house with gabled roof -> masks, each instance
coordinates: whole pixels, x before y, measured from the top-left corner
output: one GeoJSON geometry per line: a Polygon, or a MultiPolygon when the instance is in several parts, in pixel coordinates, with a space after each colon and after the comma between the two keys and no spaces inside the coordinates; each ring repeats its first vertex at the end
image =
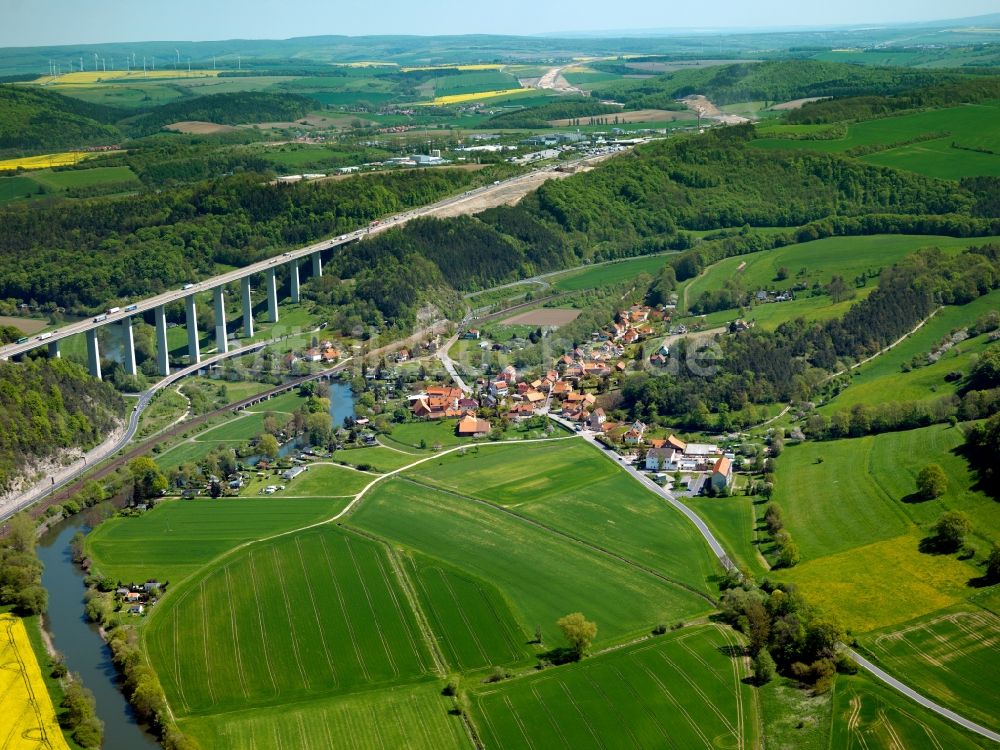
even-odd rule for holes
{"type": "Polygon", "coordinates": [[[732,481],[733,476],[732,463],[730,459],[722,455],[714,464],[710,480],[713,487],[716,491],[720,491],[724,488],[728,487],[732,481]]]}

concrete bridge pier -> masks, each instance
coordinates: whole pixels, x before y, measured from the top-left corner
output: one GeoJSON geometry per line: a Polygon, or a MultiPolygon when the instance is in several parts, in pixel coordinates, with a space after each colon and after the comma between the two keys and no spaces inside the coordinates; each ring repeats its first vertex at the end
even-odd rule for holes
{"type": "Polygon", "coordinates": [[[98,329],[92,328],[86,332],[88,367],[90,375],[98,379],[102,379],[99,347],[97,333],[98,329]]]}
{"type": "Polygon", "coordinates": [[[294,260],[289,265],[290,291],[290,296],[292,304],[296,304],[300,302],[300,282],[298,261],[294,260]]]}
{"type": "Polygon", "coordinates": [[[59,341],[54,341],[48,344],[48,357],[52,359],[59,358],[61,357],[61,350],[59,341]]]}
{"type": "Polygon", "coordinates": [[[157,361],[157,370],[159,375],[164,376],[169,375],[169,353],[167,339],[167,329],[165,315],[165,309],[163,305],[159,305],[154,308],[154,312],[156,335],[157,361]]]}
{"type": "Polygon", "coordinates": [[[126,373],[133,376],[137,374],[133,331],[131,317],[127,317],[122,319],[120,324],[122,329],[123,341],[123,363],[126,373]]]}
{"type": "Polygon", "coordinates": [[[251,291],[249,276],[241,278],[241,292],[243,311],[243,330],[245,338],[252,338],[254,334],[254,328],[251,291]]]}
{"type": "Polygon", "coordinates": [[[197,326],[196,304],[194,295],[190,295],[185,299],[186,305],[186,323],[188,338],[188,352],[189,364],[196,364],[200,362],[200,357],[199,336],[197,326]]]}
{"type": "Polygon", "coordinates": [[[276,272],[274,268],[270,268],[266,273],[267,298],[268,316],[270,322],[277,323],[279,319],[277,289],[276,272]]]}
{"type": "Polygon", "coordinates": [[[321,251],[318,251],[312,254],[312,277],[317,278],[322,276],[322,262],[321,251]]]}
{"type": "Polygon", "coordinates": [[[225,309],[224,289],[221,285],[213,289],[214,303],[214,308],[215,330],[217,353],[226,353],[228,350],[227,329],[227,325],[225,309]]]}

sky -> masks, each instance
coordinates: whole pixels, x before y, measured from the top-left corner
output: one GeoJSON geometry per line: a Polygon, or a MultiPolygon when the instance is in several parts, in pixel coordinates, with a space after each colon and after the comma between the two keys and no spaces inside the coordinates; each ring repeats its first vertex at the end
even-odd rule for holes
{"type": "Polygon", "coordinates": [[[261,0],[171,0],[164,2],[109,0],[0,0],[0,46],[28,46],[136,41],[197,41],[239,38],[270,39],[320,35],[416,34],[421,35],[484,33],[527,35],[560,32],[583,32],[616,29],[741,28],[851,24],[872,24],[957,18],[997,12],[997,0],[954,0],[946,4],[929,0],[755,0],[715,0],[711,3],[682,0],[633,0],[621,6],[602,0],[505,0],[501,3],[479,3],[468,0],[380,0],[371,3],[352,0],[293,0],[279,3],[261,0]]]}

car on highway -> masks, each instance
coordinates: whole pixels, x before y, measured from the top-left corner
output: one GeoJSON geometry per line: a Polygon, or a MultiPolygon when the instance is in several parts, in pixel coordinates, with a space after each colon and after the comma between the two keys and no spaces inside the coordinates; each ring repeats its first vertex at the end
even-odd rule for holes
{"type": "Polygon", "coordinates": [[[22,337],[18,339],[16,343],[19,344],[23,344],[28,342],[29,341],[29,337],[22,337]]]}
{"type": "Polygon", "coordinates": [[[45,340],[51,337],[52,336],[52,332],[47,332],[41,334],[37,336],[37,340],[45,340]]]}
{"type": "Polygon", "coordinates": [[[126,307],[125,308],[125,312],[131,312],[136,310],[138,306],[137,304],[132,304],[126,307]]]}
{"type": "Polygon", "coordinates": [[[182,286],[181,290],[186,290],[190,289],[194,287],[194,283],[187,283],[182,286]]]}
{"type": "Polygon", "coordinates": [[[111,315],[117,313],[121,311],[121,307],[112,307],[107,309],[107,314],[111,315]]]}
{"type": "Polygon", "coordinates": [[[99,315],[98,315],[93,318],[93,322],[100,322],[107,319],[107,314],[101,314],[99,315]]]}

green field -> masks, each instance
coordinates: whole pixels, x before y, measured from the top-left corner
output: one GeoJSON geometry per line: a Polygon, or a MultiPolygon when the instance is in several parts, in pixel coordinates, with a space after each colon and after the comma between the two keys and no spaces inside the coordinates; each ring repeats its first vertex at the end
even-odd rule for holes
{"type": "Polygon", "coordinates": [[[430,79],[422,88],[426,87],[433,90],[433,96],[445,96],[457,94],[467,94],[498,90],[514,89],[519,87],[517,78],[511,74],[495,70],[476,70],[474,71],[463,71],[459,74],[430,79]]]}
{"type": "Polygon", "coordinates": [[[367,687],[425,679],[433,664],[384,546],[328,526],[252,545],[216,565],[174,595],[163,598],[143,637],[175,714],[190,715],[242,710],[254,705],[277,705],[367,687]]]}
{"type": "Polygon", "coordinates": [[[830,140],[791,140],[773,136],[815,126],[774,125],[760,128],[761,137],[752,144],[759,148],[802,149],[838,153],[860,147],[891,147],[860,158],[868,163],[901,168],[944,179],[958,179],[965,176],[1000,175],[1000,137],[995,126],[1000,110],[1000,103],[990,102],[876,119],[849,125],[847,137],[830,140]],[[940,135],[934,139],[908,144],[904,142],[932,135],[940,135]],[[982,153],[968,148],[987,149],[995,153],[982,153]],[[957,148],[953,144],[966,148],[957,148]]]}
{"type": "Polygon", "coordinates": [[[745,567],[755,574],[764,574],[768,569],[755,541],[753,530],[756,526],[757,508],[754,503],[760,496],[735,495],[725,498],[711,498],[702,496],[684,499],[685,504],[697,513],[717,537],[738,565],[745,567]]]}
{"type": "Polygon", "coordinates": [[[97,167],[77,170],[55,171],[41,171],[32,175],[32,179],[45,186],[55,190],[63,190],[73,188],[88,187],[111,183],[133,183],[138,187],[140,182],[129,166],[116,166],[114,167],[97,167]]]}
{"type": "Polygon", "coordinates": [[[924,709],[873,679],[861,674],[853,676],[839,675],[833,698],[833,717],[829,743],[822,746],[842,750],[898,750],[902,748],[930,748],[956,750],[992,747],[987,740],[967,734],[951,723],[924,709]]]}
{"type": "Polygon", "coordinates": [[[139,180],[129,167],[125,166],[97,167],[85,169],[60,171],[44,170],[33,171],[29,175],[0,177],[0,205],[8,202],[42,197],[72,189],[92,187],[119,183],[140,186],[139,180]]]}
{"type": "Polygon", "coordinates": [[[659,272],[665,264],[666,260],[663,256],[646,256],[596,267],[579,271],[573,271],[565,275],[556,276],[552,281],[552,288],[556,291],[572,291],[616,285],[633,279],[640,274],[644,273],[653,276],[659,272]]]}
{"type": "MultiPolygon", "coordinates": [[[[234,415],[227,414],[217,418],[219,423],[201,432],[193,433],[188,439],[175,443],[154,457],[159,466],[165,471],[190,462],[198,461],[214,449],[221,447],[233,448],[247,442],[264,432],[264,419],[269,411],[286,420],[291,414],[305,403],[305,399],[293,390],[264,401],[247,410],[234,415]]],[[[225,383],[229,400],[244,398],[259,392],[264,386],[252,383],[225,383]],[[231,386],[237,393],[229,393],[231,386]]],[[[218,387],[224,383],[212,381],[209,387],[218,387]]]]}
{"type": "Polygon", "coordinates": [[[35,196],[39,193],[39,184],[30,178],[25,176],[16,176],[12,177],[0,177],[0,205],[17,200],[29,199],[35,196]]]}
{"type": "Polygon", "coordinates": [[[856,297],[834,304],[828,295],[802,296],[790,301],[755,305],[747,312],[735,308],[687,318],[687,322],[698,321],[703,329],[713,328],[727,324],[739,318],[753,321],[756,326],[766,330],[773,330],[783,323],[800,318],[807,322],[821,322],[841,317],[855,304],[875,289],[873,285],[857,291],[856,297]]]}
{"type": "Polygon", "coordinates": [[[896,628],[864,637],[862,643],[884,669],[894,674],[905,675],[908,682],[918,685],[932,697],[969,718],[995,730],[1000,729],[995,703],[995,670],[1000,667],[1000,652],[996,647],[1000,639],[1000,618],[986,610],[964,607],[954,611],[925,617],[896,628]]]}
{"type": "Polygon", "coordinates": [[[814,604],[838,615],[845,624],[860,632],[891,625],[956,604],[970,595],[969,581],[982,573],[978,565],[945,555],[929,555],[919,551],[920,540],[929,533],[929,527],[943,510],[962,510],[971,517],[975,538],[988,540],[1000,525],[1000,505],[976,490],[967,463],[953,451],[965,440],[960,428],[938,425],[926,428],[852,439],[789,446],[778,460],[775,500],[782,506],[785,525],[800,549],[802,562],[780,576],[798,584],[814,604]],[[915,498],[915,478],[920,469],[929,462],[939,463],[948,477],[948,489],[942,497],[927,502],[915,498]]]}
{"type": "Polygon", "coordinates": [[[531,636],[519,628],[502,595],[487,582],[463,572],[459,569],[421,555],[412,554],[406,557],[409,574],[414,583],[423,608],[436,635],[445,659],[453,670],[467,671],[524,661],[533,654],[527,644],[531,636]]]}
{"type": "Polygon", "coordinates": [[[470,744],[460,718],[449,713],[453,703],[440,695],[441,684],[424,684],[354,693],[292,706],[266,707],[215,716],[185,718],[180,721],[182,728],[199,739],[204,748],[239,748],[243,750],[287,750],[291,748],[311,748],[326,750],[339,747],[349,747],[361,750],[390,750],[394,748],[412,748],[416,750],[465,750],[470,744]]]}
{"type": "Polygon", "coordinates": [[[355,495],[378,476],[335,465],[312,464],[305,473],[301,474],[286,484],[286,489],[275,494],[275,498],[286,497],[342,497],[355,495]]]}
{"type": "Polygon", "coordinates": [[[336,451],[333,455],[333,460],[355,466],[367,466],[378,472],[386,472],[395,470],[419,460],[422,456],[404,452],[390,448],[379,446],[375,447],[354,448],[336,451]]]}
{"type": "Polygon", "coordinates": [[[111,578],[124,581],[144,581],[150,578],[176,583],[218,556],[242,543],[323,520],[333,516],[344,507],[346,500],[233,498],[221,500],[163,500],[153,509],[137,517],[117,517],[104,522],[87,536],[87,551],[98,571],[111,578]]]}
{"type": "Polygon", "coordinates": [[[687,618],[710,609],[709,602],[689,591],[620,561],[542,529],[533,524],[484,505],[395,477],[376,486],[348,519],[350,524],[466,571],[495,585],[509,602],[521,629],[531,633],[539,625],[546,639],[556,640],[555,620],[569,612],[583,611],[599,624],[598,642],[608,642],[646,631],[658,623],[687,618]]]}
{"type": "Polygon", "coordinates": [[[963,381],[947,382],[945,376],[955,371],[968,375],[978,355],[990,345],[989,335],[985,334],[963,341],[935,362],[905,371],[901,369],[915,358],[926,358],[933,348],[954,330],[967,327],[988,312],[1000,309],[1000,292],[995,291],[980,297],[966,305],[943,307],[923,327],[894,348],[853,371],[849,386],[820,408],[820,413],[828,414],[847,409],[857,404],[877,404],[889,401],[918,401],[939,398],[945,394],[957,392],[963,381]]]}
{"type": "Polygon", "coordinates": [[[708,594],[712,590],[708,582],[717,571],[703,542],[684,517],[630,477],[598,450],[577,439],[558,442],[486,447],[476,454],[452,455],[437,461],[428,462],[414,469],[413,475],[442,489],[486,500],[652,569],[666,577],[708,594]]]}
{"type": "Polygon", "coordinates": [[[736,642],[731,632],[709,625],[677,632],[567,667],[473,692],[478,725],[488,748],[673,748],[714,747],[735,748],[756,746],[757,732],[756,709],[751,687],[741,681],[746,669],[741,660],[726,653],[736,642]]]}

